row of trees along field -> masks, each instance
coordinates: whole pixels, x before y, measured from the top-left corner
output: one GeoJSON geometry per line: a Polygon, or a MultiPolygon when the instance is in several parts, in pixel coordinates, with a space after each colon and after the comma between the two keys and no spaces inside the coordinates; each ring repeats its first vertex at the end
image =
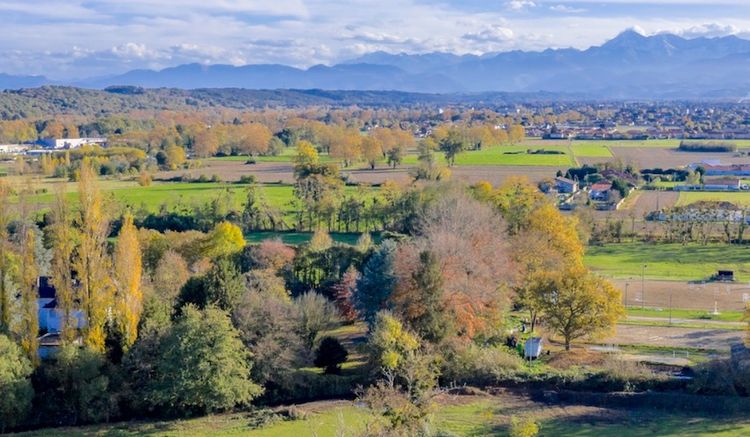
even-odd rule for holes
{"type": "MultiPolygon", "coordinates": [[[[464,150],[480,148],[498,144],[519,144],[524,138],[524,128],[517,124],[504,125],[482,119],[461,123],[421,124],[396,122],[388,127],[381,125],[350,122],[340,123],[333,116],[325,122],[297,117],[282,121],[274,118],[282,115],[261,113],[243,115],[227,120],[184,114],[161,114],[159,118],[139,119],[136,114],[131,118],[98,120],[87,124],[76,124],[76,119],[51,120],[34,122],[22,120],[0,121],[0,142],[24,143],[34,141],[38,138],[72,138],[82,134],[107,136],[110,142],[119,152],[97,152],[106,155],[108,161],[121,161],[132,165],[117,165],[120,173],[133,167],[133,159],[121,159],[122,155],[137,153],[129,148],[140,149],[156,160],[161,168],[176,169],[184,164],[188,152],[200,158],[222,155],[276,155],[282,152],[285,146],[295,146],[301,139],[313,143],[319,151],[339,161],[346,167],[360,161],[366,162],[373,168],[382,160],[395,167],[400,164],[405,154],[415,146],[415,134],[429,137],[427,146],[444,151],[449,162],[453,163],[456,154],[464,150]]],[[[43,171],[47,174],[59,173],[59,163],[45,163],[43,171]]]]}
{"type": "MultiPolygon", "coordinates": [[[[583,267],[583,249],[572,218],[563,217],[527,180],[515,179],[496,189],[485,183],[472,187],[443,183],[416,183],[399,194],[415,204],[408,226],[377,244],[365,233],[356,245],[335,244],[327,233],[319,229],[308,244],[292,248],[275,239],[248,246],[238,225],[221,221],[208,231],[164,232],[136,227],[130,213],[113,218],[90,163],[83,162],[78,182],[79,200],[73,207],[63,200],[62,189],[44,221],[34,222],[23,193],[12,203],[6,185],[0,185],[0,204],[15,208],[0,208],[0,349],[1,425],[4,430],[154,416],[181,417],[277,403],[349,395],[360,385],[359,397],[373,412],[372,432],[414,434],[428,424],[433,398],[445,384],[522,378],[524,366],[515,350],[504,347],[508,312],[513,304],[569,347],[579,337],[608,333],[623,313],[619,291],[583,267]],[[40,275],[49,277],[55,287],[61,320],[61,346],[52,359],[39,360],[39,327],[36,282],[40,275]],[[359,347],[331,336],[334,328],[357,331],[363,324],[366,340],[359,347]],[[350,355],[365,357],[345,370],[341,367],[350,355]],[[321,367],[322,373],[308,371],[309,366],[321,367]]],[[[314,160],[297,163],[316,176],[314,160]]]]}

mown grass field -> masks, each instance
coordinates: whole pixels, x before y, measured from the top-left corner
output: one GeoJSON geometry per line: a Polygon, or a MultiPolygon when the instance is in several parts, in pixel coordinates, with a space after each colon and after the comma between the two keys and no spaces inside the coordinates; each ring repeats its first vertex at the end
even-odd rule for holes
{"type": "Polygon", "coordinates": [[[747,246],[716,244],[703,245],[693,244],[669,244],[624,243],[590,247],[585,258],[586,264],[597,272],[608,276],[622,278],[632,277],[641,278],[642,266],[646,263],[645,278],[686,281],[707,279],[719,269],[734,270],[736,279],[741,281],[750,280],[750,250],[747,246]]]}
{"type": "MultiPolygon", "coordinates": [[[[222,195],[228,195],[235,207],[239,208],[246,199],[247,191],[247,185],[222,183],[199,183],[155,182],[147,187],[143,187],[132,181],[101,180],[100,185],[103,192],[111,196],[120,206],[136,209],[144,209],[151,212],[158,211],[162,206],[173,207],[179,205],[194,206],[204,204],[222,195]]],[[[71,202],[78,201],[77,184],[51,180],[42,180],[35,185],[36,189],[43,188],[47,192],[29,196],[28,201],[42,207],[49,205],[54,201],[56,189],[55,185],[64,184],[67,192],[66,197],[71,202]]],[[[260,191],[270,205],[284,211],[290,211],[290,204],[294,199],[294,191],[292,185],[274,184],[258,185],[260,191]]],[[[345,186],[344,195],[359,195],[360,188],[355,186],[345,186]]]]}
{"type": "Polygon", "coordinates": [[[701,201],[724,201],[732,203],[739,206],[750,206],[750,192],[681,192],[676,205],[679,206],[686,206],[701,201]]]}
{"type": "MultiPolygon", "coordinates": [[[[599,437],[603,436],[636,437],[718,436],[725,437],[746,436],[750,431],[750,419],[743,417],[708,418],[695,415],[639,410],[611,410],[603,411],[574,405],[563,408],[513,404],[505,405],[501,399],[480,398],[474,401],[441,405],[435,413],[432,428],[453,435],[470,437],[507,435],[510,418],[528,414],[539,422],[541,436],[599,437]]],[[[180,436],[202,436],[295,437],[311,436],[324,437],[362,435],[370,418],[365,409],[345,401],[301,405],[300,409],[309,411],[307,419],[277,422],[259,429],[252,427],[252,415],[248,413],[218,415],[195,419],[164,422],[134,422],[76,428],[53,429],[27,433],[21,435],[43,437],[60,435],[81,436],[106,435],[128,436],[135,435],[180,436]]]]}
{"type": "MultiPolygon", "coordinates": [[[[574,162],[567,147],[561,146],[495,146],[476,151],[466,151],[456,156],[455,165],[460,166],[545,166],[560,167],[573,166],[574,162]],[[541,150],[561,152],[563,154],[528,154],[526,150],[541,150]]],[[[417,155],[409,155],[403,161],[403,165],[417,165],[417,155]]],[[[446,162],[442,153],[436,153],[437,160],[442,163],[446,162]]]]}
{"type": "Polygon", "coordinates": [[[575,157],[592,158],[610,158],[614,156],[606,144],[598,143],[572,143],[571,149],[575,157]]]}

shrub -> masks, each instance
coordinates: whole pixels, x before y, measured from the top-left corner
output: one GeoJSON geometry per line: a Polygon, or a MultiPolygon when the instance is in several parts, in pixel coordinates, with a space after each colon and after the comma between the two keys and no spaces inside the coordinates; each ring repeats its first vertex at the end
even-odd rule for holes
{"type": "Polygon", "coordinates": [[[712,152],[716,153],[727,152],[737,152],[737,145],[732,143],[724,142],[696,141],[686,142],[687,141],[682,141],[679,146],[678,150],[690,152],[712,152]]]}
{"type": "Polygon", "coordinates": [[[323,338],[317,351],[314,363],[316,367],[324,368],[326,374],[340,374],[341,366],[347,359],[348,355],[347,351],[336,338],[332,337],[323,338]]]}
{"type": "Polygon", "coordinates": [[[238,184],[253,184],[257,182],[257,177],[254,175],[241,175],[240,180],[239,179],[238,184]]]}
{"type": "Polygon", "coordinates": [[[4,433],[6,429],[19,425],[29,413],[34,392],[29,378],[32,372],[32,367],[30,362],[26,357],[21,348],[4,335],[0,335],[0,394],[0,433],[4,433]]]}
{"type": "Polygon", "coordinates": [[[521,418],[513,417],[511,420],[510,431],[509,433],[510,437],[536,437],[539,432],[539,427],[535,421],[531,418],[521,418]]]}
{"type": "Polygon", "coordinates": [[[447,382],[454,382],[460,384],[471,384],[482,385],[495,383],[512,377],[522,366],[522,360],[514,353],[501,346],[493,347],[481,347],[473,345],[461,346],[445,354],[445,358],[442,364],[442,378],[447,382]]]}

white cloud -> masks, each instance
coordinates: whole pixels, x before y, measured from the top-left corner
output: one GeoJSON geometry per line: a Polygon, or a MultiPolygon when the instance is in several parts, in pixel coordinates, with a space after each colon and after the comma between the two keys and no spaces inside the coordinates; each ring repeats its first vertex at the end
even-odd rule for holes
{"type": "Polygon", "coordinates": [[[577,8],[560,4],[561,5],[554,5],[549,7],[550,11],[557,12],[567,14],[578,14],[586,12],[587,10],[583,8],[577,8]]]}
{"type": "Polygon", "coordinates": [[[519,11],[523,10],[527,8],[531,8],[536,7],[536,3],[531,0],[512,0],[506,3],[506,7],[514,11],[519,11]]]}
{"type": "Polygon", "coordinates": [[[492,26],[475,33],[468,33],[463,35],[462,38],[467,40],[481,42],[505,42],[513,40],[515,36],[513,30],[497,25],[499,26],[492,26]]]}

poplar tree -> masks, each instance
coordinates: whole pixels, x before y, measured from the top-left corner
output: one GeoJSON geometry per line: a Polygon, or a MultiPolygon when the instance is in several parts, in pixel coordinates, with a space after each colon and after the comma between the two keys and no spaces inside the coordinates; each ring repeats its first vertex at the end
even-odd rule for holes
{"type": "Polygon", "coordinates": [[[112,284],[110,276],[111,261],[108,257],[106,247],[109,224],[103,209],[103,199],[96,180],[96,175],[90,163],[84,162],[80,170],[79,187],[80,209],[80,215],[78,223],[81,235],[80,242],[75,256],[73,265],[80,282],[80,295],[82,310],[85,315],[87,323],[84,332],[84,341],[86,345],[97,351],[103,352],[105,348],[106,326],[113,301],[112,284]]]}
{"type": "Polygon", "coordinates": [[[10,281],[13,274],[14,259],[8,239],[8,225],[10,221],[10,207],[8,209],[10,189],[4,181],[0,180],[0,214],[0,332],[9,332],[10,322],[10,281]]]}
{"type": "Polygon", "coordinates": [[[19,272],[19,276],[21,288],[21,315],[18,330],[18,334],[20,338],[20,343],[30,360],[34,363],[38,362],[38,339],[39,327],[38,314],[37,291],[38,270],[36,256],[35,258],[36,238],[34,231],[28,227],[25,232],[21,252],[21,262],[19,272]]]}
{"type": "Polygon", "coordinates": [[[133,223],[133,217],[130,213],[126,213],[123,218],[123,224],[116,244],[114,256],[114,273],[116,288],[116,295],[115,299],[117,322],[117,326],[121,334],[124,349],[128,349],[136,341],[138,325],[143,308],[143,295],[141,286],[142,270],[142,257],[141,250],[137,236],[137,230],[133,223]]]}
{"type": "Polygon", "coordinates": [[[56,192],[56,199],[52,211],[52,223],[50,227],[51,246],[52,252],[51,269],[52,283],[56,290],[57,307],[61,317],[61,334],[64,341],[69,343],[75,340],[78,322],[75,316],[75,299],[72,274],[73,268],[73,257],[75,246],[75,232],[71,223],[71,212],[66,202],[64,186],[56,192]]]}

